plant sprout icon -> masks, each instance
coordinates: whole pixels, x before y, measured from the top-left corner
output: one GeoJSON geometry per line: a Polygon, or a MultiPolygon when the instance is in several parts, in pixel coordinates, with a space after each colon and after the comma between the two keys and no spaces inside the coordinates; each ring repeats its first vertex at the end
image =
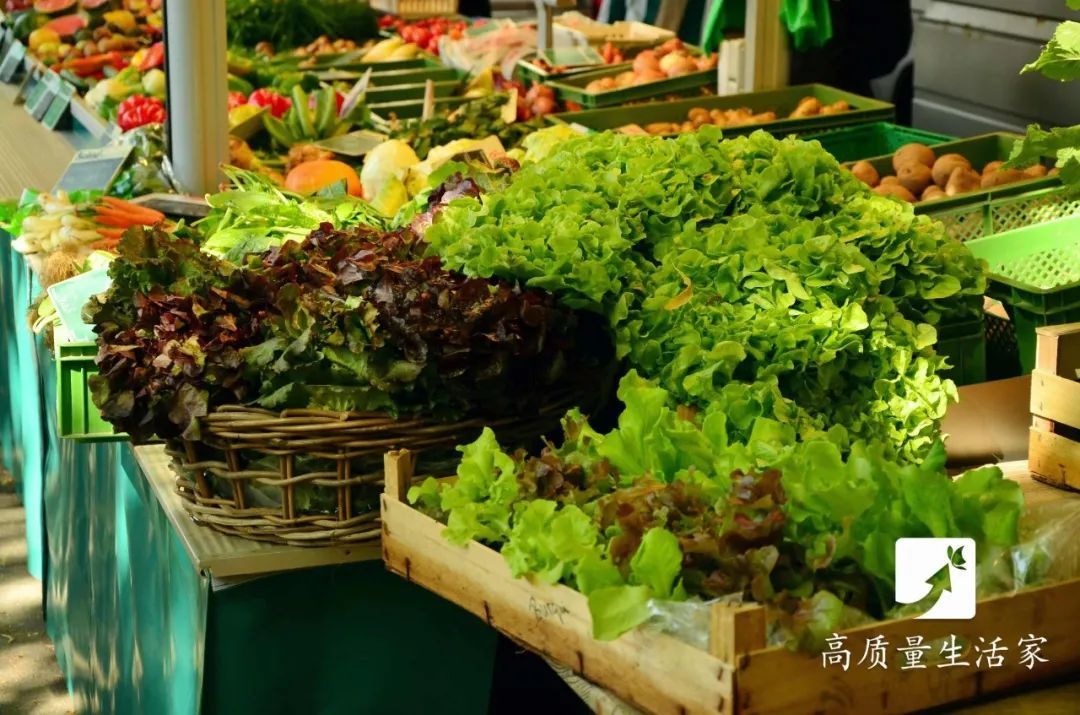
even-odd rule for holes
{"type": "Polygon", "coordinates": [[[927,584],[932,586],[936,583],[944,583],[941,587],[941,591],[952,591],[952,581],[950,568],[954,568],[961,571],[966,571],[966,562],[963,555],[963,546],[955,548],[950,545],[947,549],[947,560],[945,564],[927,580],[927,584]]]}

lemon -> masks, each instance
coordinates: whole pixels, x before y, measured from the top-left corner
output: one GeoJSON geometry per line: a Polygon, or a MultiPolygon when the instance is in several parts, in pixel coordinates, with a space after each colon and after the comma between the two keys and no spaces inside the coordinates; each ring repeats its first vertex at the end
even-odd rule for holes
{"type": "Polygon", "coordinates": [[[31,51],[36,53],[42,45],[51,45],[58,46],[61,41],[59,34],[52,29],[43,27],[35,30],[29,35],[29,47],[31,51]]]}

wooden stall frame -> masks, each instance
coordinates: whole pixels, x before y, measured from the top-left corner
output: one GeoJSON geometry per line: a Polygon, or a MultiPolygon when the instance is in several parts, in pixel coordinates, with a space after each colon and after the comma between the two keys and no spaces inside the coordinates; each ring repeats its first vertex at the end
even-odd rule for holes
{"type": "Polygon", "coordinates": [[[1051,485],[1080,490],[1080,443],[1067,431],[1080,429],[1080,383],[1076,382],[1080,368],[1080,323],[1064,325],[1037,328],[1036,367],[1032,374],[1031,389],[1031,403],[1032,423],[1029,440],[1029,458],[1030,468],[1035,477],[1051,485]]]}
{"type": "Polygon", "coordinates": [[[843,631],[852,654],[850,669],[823,668],[823,656],[766,646],[765,611],[761,606],[712,606],[709,651],[703,651],[650,627],[637,628],[610,642],[593,639],[586,597],[570,588],[527,578],[514,578],[500,553],[474,541],[458,547],[442,537],[443,525],[409,506],[405,498],[413,477],[413,457],[406,451],[389,453],[385,459],[386,490],[382,497],[383,558],[389,569],[463,607],[521,645],[570,667],[575,673],[611,691],[637,709],[665,715],[719,714],[908,712],[1004,691],[1080,670],[1080,578],[980,601],[976,617],[967,621],[896,619],[843,631]],[[907,645],[906,639],[917,635],[936,646],[954,635],[970,667],[937,667],[942,662],[929,655],[926,670],[903,670],[895,648],[907,645]],[[999,668],[975,668],[977,638],[1001,638],[1011,662],[999,668]],[[886,670],[857,665],[865,639],[881,635],[891,645],[886,670]],[[1029,669],[1016,663],[1019,639],[1031,635],[1046,638],[1043,654],[1046,660],[1029,669]]]}

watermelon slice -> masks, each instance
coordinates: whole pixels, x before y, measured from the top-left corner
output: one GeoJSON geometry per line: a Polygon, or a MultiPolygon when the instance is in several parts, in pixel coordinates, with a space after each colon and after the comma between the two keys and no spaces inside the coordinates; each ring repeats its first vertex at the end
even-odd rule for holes
{"type": "Polygon", "coordinates": [[[90,11],[95,10],[105,5],[109,4],[112,0],[81,0],[80,3],[83,9],[90,11]]]}
{"type": "Polygon", "coordinates": [[[75,7],[78,0],[35,0],[33,7],[35,11],[40,14],[52,15],[65,12],[75,7]]]}
{"type": "Polygon", "coordinates": [[[86,26],[86,20],[81,16],[77,14],[72,14],[53,19],[46,23],[45,27],[55,31],[61,38],[71,37],[86,26]]]}

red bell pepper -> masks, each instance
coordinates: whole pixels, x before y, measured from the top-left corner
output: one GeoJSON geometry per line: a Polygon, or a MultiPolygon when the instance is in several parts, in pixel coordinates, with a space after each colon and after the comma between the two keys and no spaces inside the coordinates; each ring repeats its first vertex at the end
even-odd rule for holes
{"type": "Polygon", "coordinates": [[[142,73],[159,67],[164,64],[165,51],[163,42],[159,41],[150,46],[147,51],[138,68],[142,73]]]}
{"type": "Polygon", "coordinates": [[[164,123],[166,119],[166,113],[164,104],[161,100],[141,94],[136,94],[124,100],[118,107],[117,124],[125,132],[147,124],[164,123]]]}

